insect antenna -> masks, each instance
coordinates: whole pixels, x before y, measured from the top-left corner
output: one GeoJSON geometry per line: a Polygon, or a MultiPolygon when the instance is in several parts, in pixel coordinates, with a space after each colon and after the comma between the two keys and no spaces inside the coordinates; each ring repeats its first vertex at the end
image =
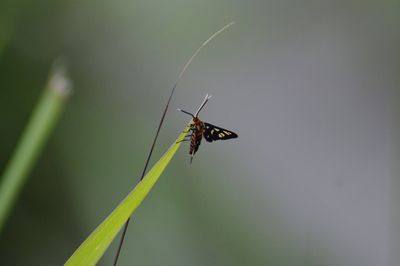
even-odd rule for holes
{"type": "Polygon", "coordinates": [[[192,113],[189,112],[178,108],[177,110],[189,115],[192,116],[193,120],[195,117],[192,113]]]}
{"type": "Polygon", "coordinates": [[[206,94],[206,95],[202,103],[198,109],[195,115],[194,115],[191,113],[187,111],[183,110],[179,108],[177,110],[189,115],[194,119],[194,118],[198,116],[199,112],[201,111],[204,106],[212,96],[213,95],[206,94]]]}
{"type": "Polygon", "coordinates": [[[199,113],[202,109],[204,106],[212,96],[213,95],[206,94],[206,95],[202,103],[195,114],[195,117],[197,117],[199,113]]]}

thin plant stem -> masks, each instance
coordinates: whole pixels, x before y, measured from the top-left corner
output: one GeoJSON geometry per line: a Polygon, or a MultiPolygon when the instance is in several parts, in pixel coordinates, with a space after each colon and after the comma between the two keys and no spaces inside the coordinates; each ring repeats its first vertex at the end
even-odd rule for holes
{"type": "Polygon", "coordinates": [[[0,232],[1,232],[11,211],[14,206],[21,191],[28,178],[29,174],[39,157],[57,122],[64,107],[66,100],[70,94],[70,84],[65,75],[65,69],[60,65],[54,67],[46,87],[34,110],[26,127],[9,162],[6,167],[0,182],[0,232]]]}

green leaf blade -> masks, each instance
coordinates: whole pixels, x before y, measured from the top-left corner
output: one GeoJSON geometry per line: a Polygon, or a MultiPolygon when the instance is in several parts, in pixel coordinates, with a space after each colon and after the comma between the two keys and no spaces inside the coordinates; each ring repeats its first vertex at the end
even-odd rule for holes
{"type": "Polygon", "coordinates": [[[95,265],[100,259],[127,220],[128,220],[150,191],[173,157],[180,146],[189,128],[189,125],[183,132],[145,176],[125,198],[113,211],[91,234],[72,255],[65,264],[69,266],[76,265],[95,265]]]}

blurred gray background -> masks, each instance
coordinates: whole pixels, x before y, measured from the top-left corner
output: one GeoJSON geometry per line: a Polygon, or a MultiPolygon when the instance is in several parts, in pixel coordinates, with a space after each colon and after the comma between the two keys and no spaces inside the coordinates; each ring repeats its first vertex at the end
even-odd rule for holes
{"type": "MultiPolygon", "coordinates": [[[[202,120],[238,132],[238,140],[209,144],[204,141],[190,166],[187,142],[183,145],[164,174],[134,216],[122,252],[119,265],[326,265],[399,266],[399,186],[397,166],[398,154],[396,110],[400,69],[399,2],[391,0],[375,1],[349,0],[194,1],[50,1],[0,1],[0,170],[4,168],[46,81],[52,62],[61,55],[68,60],[74,93],[56,130],[24,190],[0,240],[0,265],[61,265],[89,234],[112,210],[136,184],[170,90],[182,67],[197,47],[216,30],[233,20],[237,23],[207,46],[191,65],[177,89],[152,161],[156,161],[183,129],[189,117],[175,111],[178,107],[194,111],[208,92],[214,96],[201,114],[202,120]]],[[[98,265],[111,265],[117,247],[115,242],[98,265]]]]}

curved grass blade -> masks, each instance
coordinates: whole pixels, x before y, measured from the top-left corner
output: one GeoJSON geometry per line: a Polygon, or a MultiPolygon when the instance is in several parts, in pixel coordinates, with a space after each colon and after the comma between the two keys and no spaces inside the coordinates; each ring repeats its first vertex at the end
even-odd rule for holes
{"type": "Polygon", "coordinates": [[[114,210],[91,234],[72,255],[64,265],[95,265],[99,260],[118,233],[122,227],[148,194],[180,146],[189,129],[189,125],[174,143],[170,147],[159,160],[150,170],[146,175],[114,210]]]}

